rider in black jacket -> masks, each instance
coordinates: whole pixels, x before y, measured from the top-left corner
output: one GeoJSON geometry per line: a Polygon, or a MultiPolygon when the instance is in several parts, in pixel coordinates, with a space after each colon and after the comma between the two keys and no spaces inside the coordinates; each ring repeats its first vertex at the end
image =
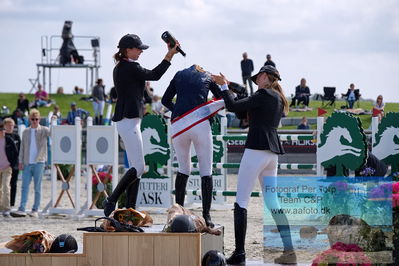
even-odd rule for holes
{"type": "Polygon", "coordinates": [[[114,56],[116,63],[113,73],[114,83],[117,94],[117,100],[113,120],[116,124],[118,132],[124,143],[129,163],[130,168],[121,179],[113,192],[108,198],[103,201],[104,212],[106,216],[109,216],[115,208],[118,199],[122,192],[126,190],[127,196],[125,207],[130,208],[135,208],[139,187],[140,177],[144,171],[144,161],[143,146],[140,126],[143,115],[143,99],[146,80],[159,80],[169,67],[171,59],[177,53],[178,41],[172,49],[168,44],[168,51],[165,57],[159,65],[151,70],[141,67],[137,61],[143,51],[150,47],[142,43],[141,39],[136,34],[127,34],[120,39],[118,46],[119,50],[114,56]]]}
{"type": "MultiPolygon", "coordinates": [[[[248,111],[249,121],[249,129],[244,153],[240,165],[237,182],[237,195],[234,210],[235,252],[227,259],[227,264],[245,264],[245,239],[247,223],[247,207],[251,193],[257,178],[261,184],[261,187],[277,187],[277,179],[278,154],[283,154],[284,152],[277,133],[277,128],[284,113],[288,113],[288,103],[278,82],[280,75],[276,68],[270,65],[266,65],[261,68],[258,74],[251,78],[258,85],[258,89],[253,95],[243,99],[238,100],[234,100],[228,91],[227,80],[223,75],[219,76],[213,76],[215,81],[221,86],[222,94],[226,107],[229,111],[238,112],[248,111]]],[[[263,196],[267,207],[271,212],[280,234],[284,247],[284,251],[283,255],[275,259],[275,263],[281,264],[290,263],[296,263],[296,257],[293,248],[288,221],[280,206],[276,193],[271,193],[264,190],[263,196]]]]}

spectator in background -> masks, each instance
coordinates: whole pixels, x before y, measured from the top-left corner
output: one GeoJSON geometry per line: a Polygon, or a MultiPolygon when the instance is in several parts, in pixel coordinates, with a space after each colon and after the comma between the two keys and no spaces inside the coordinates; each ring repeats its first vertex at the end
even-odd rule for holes
{"type": "Polygon", "coordinates": [[[5,217],[10,217],[10,181],[12,177],[12,170],[18,163],[18,151],[16,146],[14,142],[10,137],[5,134],[5,130],[3,122],[0,122],[0,209],[5,217]]]}
{"type": "Polygon", "coordinates": [[[67,119],[67,123],[70,125],[75,125],[75,118],[78,117],[79,117],[83,120],[84,120],[88,117],[90,113],[87,111],[83,109],[79,108],[77,108],[77,106],[75,102],[72,102],[71,105],[71,111],[68,112],[67,119]]]}
{"type": "Polygon", "coordinates": [[[17,183],[19,171],[18,166],[18,157],[21,144],[21,140],[19,135],[16,133],[14,133],[14,130],[15,124],[14,120],[10,118],[6,118],[4,121],[5,135],[11,138],[14,142],[17,149],[17,161],[12,168],[12,173],[10,183],[10,205],[11,207],[15,205],[15,201],[17,188],[17,183]]]}
{"type": "Polygon", "coordinates": [[[385,104],[383,102],[383,97],[382,95],[378,95],[378,97],[377,97],[375,105],[374,104],[373,109],[375,109],[380,112],[377,115],[379,119],[380,121],[383,116],[384,116],[384,112],[385,104]]]}
{"type": "Polygon", "coordinates": [[[17,101],[17,105],[16,109],[19,109],[22,113],[29,112],[29,100],[27,99],[26,98],[24,93],[22,92],[21,92],[17,101]]]}
{"type": "Polygon", "coordinates": [[[78,95],[82,94],[81,93],[81,92],[78,86],[75,86],[74,89],[73,94],[78,95]]]}
{"type": "Polygon", "coordinates": [[[303,116],[305,117],[302,117],[301,123],[297,126],[297,129],[302,129],[300,130],[304,129],[305,130],[310,128],[308,124],[308,121],[307,117],[303,116]]]}
{"type": "Polygon", "coordinates": [[[246,87],[247,85],[247,80],[250,88],[250,95],[254,94],[253,93],[253,87],[251,77],[252,73],[254,69],[253,61],[252,60],[248,58],[248,56],[246,52],[244,52],[242,56],[243,56],[243,60],[241,62],[241,68],[243,83],[246,87]]]}
{"type": "Polygon", "coordinates": [[[295,90],[295,95],[292,99],[290,106],[290,107],[295,106],[301,102],[303,102],[305,106],[307,106],[308,108],[309,102],[310,90],[308,86],[306,84],[306,79],[304,78],[302,78],[300,82],[300,85],[297,86],[295,90]]]}
{"type": "Polygon", "coordinates": [[[106,97],[105,90],[105,86],[103,85],[103,81],[102,79],[98,79],[96,83],[97,83],[97,85],[93,87],[92,94],[93,102],[93,106],[95,119],[94,124],[97,125],[102,125],[102,123],[104,108],[106,97]]]}
{"type": "Polygon", "coordinates": [[[53,110],[53,114],[51,115],[55,116],[59,119],[63,118],[62,117],[60,110],[60,107],[58,105],[54,105],[53,110]]]}
{"type": "Polygon", "coordinates": [[[267,54],[266,59],[267,59],[265,63],[264,62],[264,66],[269,65],[274,66],[272,67],[276,67],[276,63],[275,65],[274,61],[272,61],[271,56],[270,54],[267,54]]]}
{"type": "Polygon", "coordinates": [[[342,97],[346,97],[346,100],[348,104],[348,108],[351,109],[353,109],[354,102],[359,100],[361,95],[359,92],[359,90],[355,90],[355,85],[352,83],[346,94],[342,94],[341,93],[342,97]]]}
{"type": "Polygon", "coordinates": [[[62,117],[59,106],[58,105],[54,105],[53,110],[54,111],[50,111],[48,117],[50,123],[51,123],[51,119],[54,115],[57,119],[58,124],[61,124],[62,118],[62,117]]]}
{"type": "Polygon", "coordinates": [[[47,106],[48,107],[49,102],[49,98],[47,92],[43,90],[41,83],[40,85],[39,83],[37,92],[35,94],[35,101],[34,106],[37,107],[47,106]]]}
{"type": "Polygon", "coordinates": [[[41,196],[41,185],[44,168],[44,164],[47,158],[47,140],[50,135],[50,131],[48,127],[42,126],[40,124],[40,112],[33,108],[30,112],[29,117],[31,124],[27,129],[25,129],[22,135],[22,140],[19,155],[19,169],[23,170],[22,179],[22,185],[21,202],[18,211],[11,213],[12,216],[17,217],[23,217],[27,215],[25,211],[26,204],[28,200],[30,182],[33,176],[34,184],[34,202],[31,213],[29,213],[29,216],[36,218],[38,217],[38,211],[40,206],[41,196]]]}
{"type": "Polygon", "coordinates": [[[152,108],[153,113],[156,114],[160,115],[163,114],[164,110],[163,111],[163,106],[160,100],[160,97],[158,95],[154,95],[153,97],[153,101],[151,106],[152,108]]]}
{"type": "Polygon", "coordinates": [[[30,125],[29,124],[27,120],[27,119],[24,114],[20,109],[16,109],[11,116],[11,117],[14,121],[16,125],[24,124],[26,126],[30,125]]]}
{"type": "Polygon", "coordinates": [[[63,87],[58,87],[57,90],[57,94],[64,94],[64,90],[63,87]]]}
{"type": "Polygon", "coordinates": [[[236,119],[236,116],[234,112],[232,112],[226,111],[227,126],[228,128],[232,127],[234,119],[236,119]]]}

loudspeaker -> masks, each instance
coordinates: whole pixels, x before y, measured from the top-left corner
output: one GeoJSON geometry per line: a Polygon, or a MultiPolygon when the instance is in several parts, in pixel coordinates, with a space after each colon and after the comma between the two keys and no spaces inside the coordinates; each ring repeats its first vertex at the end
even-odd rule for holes
{"type": "Polygon", "coordinates": [[[91,42],[91,46],[94,48],[101,46],[99,44],[99,39],[92,39],[91,42]]]}

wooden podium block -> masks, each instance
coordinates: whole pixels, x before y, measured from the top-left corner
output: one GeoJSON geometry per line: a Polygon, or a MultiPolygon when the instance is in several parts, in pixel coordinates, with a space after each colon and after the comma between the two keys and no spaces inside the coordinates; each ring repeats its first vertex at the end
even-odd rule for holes
{"type": "Polygon", "coordinates": [[[222,234],[217,236],[199,233],[166,233],[160,232],[162,225],[155,225],[150,228],[146,228],[144,233],[104,233],[100,232],[83,234],[83,254],[53,254],[49,253],[39,254],[0,254],[0,265],[37,266],[45,266],[49,265],[62,266],[66,265],[71,266],[106,266],[110,265],[127,266],[141,265],[150,266],[200,266],[202,257],[209,250],[218,250],[223,252],[223,232],[224,228],[220,227],[222,234]]]}

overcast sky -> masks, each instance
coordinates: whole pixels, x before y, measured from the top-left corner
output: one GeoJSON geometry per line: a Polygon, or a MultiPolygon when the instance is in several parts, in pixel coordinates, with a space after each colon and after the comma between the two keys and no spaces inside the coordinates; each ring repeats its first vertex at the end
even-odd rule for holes
{"type": "MultiPolygon", "coordinates": [[[[399,1],[393,0],[324,0],[250,0],[246,1],[226,0],[159,1],[151,0],[141,1],[113,0],[66,0],[62,1],[46,0],[0,0],[0,34],[1,38],[0,61],[0,92],[28,92],[31,86],[28,79],[36,77],[36,64],[41,62],[41,35],[60,35],[65,20],[73,20],[72,34],[100,36],[101,56],[100,76],[104,79],[107,91],[112,87],[112,71],[114,64],[112,57],[120,37],[127,33],[137,33],[150,48],[141,55],[139,62],[142,66],[151,69],[161,61],[167,50],[159,35],[167,29],[179,40],[188,57],[176,55],[171,66],[161,80],[152,84],[157,94],[162,95],[173,76],[177,71],[196,63],[213,73],[223,72],[230,80],[241,82],[240,61],[245,50],[254,62],[256,71],[264,64],[266,54],[270,53],[282,77],[281,84],[287,96],[292,94],[302,77],[306,78],[312,93],[321,93],[323,86],[336,86],[338,93],[344,93],[352,82],[361,90],[363,97],[375,99],[378,94],[383,94],[385,102],[399,102],[399,1]]],[[[85,87],[85,74],[84,70],[56,69],[52,72],[53,93],[58,86],[63,86],[66,93],[71,93],[74,86],[85,87]]],[[[81,42],[74,40],[77,48],[90,48],[90,41],[81,42]]],[[[54,40],[54,49],[61,46],[61,40],[54,40]]]]}

